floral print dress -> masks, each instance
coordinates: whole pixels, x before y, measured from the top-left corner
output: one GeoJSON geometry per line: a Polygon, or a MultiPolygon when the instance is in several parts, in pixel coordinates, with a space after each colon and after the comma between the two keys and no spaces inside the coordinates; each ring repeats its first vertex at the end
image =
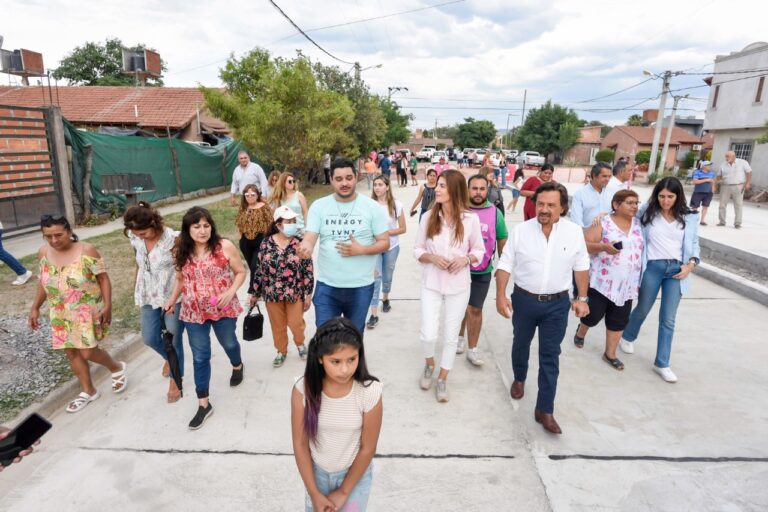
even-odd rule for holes
{"type": "Polygon", "coordinates": [[[107,272],[103,259],[81,254],[79,258],[72,263],[59,267],[50,262],[45,255],[40,261],[40,281],[45,291],[50,310],[50,317],[52,332],[52,349],[84,349],[95,348],[107,332],[96,322],[102,303],[102,293],[97,278],[99,274],[107,272]]]}
{"type": "Polygon", "coordinates": [[[590,255],[590,287],[604,296],[618,306],[624,305],[626,301],[638,298],[642,268],[642,256],[644,245],[642,229],[639,219],[633,218],[629,234],[625,233],[615,224],[610,215],[606,215],[601,221],[602,229],[602,243],[609,243],[622,242],[623,248],[615,255],[610,255],[605,252],[590,255]]]}

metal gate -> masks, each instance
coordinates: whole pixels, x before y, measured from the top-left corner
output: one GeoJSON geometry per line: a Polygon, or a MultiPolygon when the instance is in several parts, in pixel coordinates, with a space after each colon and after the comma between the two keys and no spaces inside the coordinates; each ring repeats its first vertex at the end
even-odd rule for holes
{"type": "Polygon", "coordinates": [[[0,220],[6,233],[27,231],[39,225],[40,216],[45,213],[64,213],[64,204],[60,177],[57,170],[63,168],[57,164],[52,135],[51,111],[47,109],[0,105],[0,220]]]}

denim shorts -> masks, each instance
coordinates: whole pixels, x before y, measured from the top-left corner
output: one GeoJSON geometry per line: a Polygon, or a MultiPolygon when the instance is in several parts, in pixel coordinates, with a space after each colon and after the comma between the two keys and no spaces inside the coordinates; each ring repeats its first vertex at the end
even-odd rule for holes
{"type": "MultiPolygon", "coordinates": [[[[362,512],[366,510],[372,484],[372,473],[373,463],[371,463],[353,489],[344,505],[338,512],[362,512]]],[[[313,464],[315,479],[318,490],[326,496],[341,486],[349,469],[330,473],[325,471],[315,464],[313,464]]],[[[306,512],[312,512],[314,511],[310,497],[307,493],[305,496],[305,508],[306,512]]]]}

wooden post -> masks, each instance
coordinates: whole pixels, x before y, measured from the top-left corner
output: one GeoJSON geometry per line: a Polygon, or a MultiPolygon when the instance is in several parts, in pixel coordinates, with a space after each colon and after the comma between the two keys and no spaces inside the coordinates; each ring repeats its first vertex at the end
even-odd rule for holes
{"type": "Polygon", "coordinates": [[[223,149],[223,152],[220,166],[220,170],[222,177],[222,186],[226,187],[227,183],[227,171],[225,167],[225,163],[227,158],[228,151],[226,145],[223,149]]]}
{"type": "Polygon", "coordinates": [[[91,213],[91,206],[90,202],[91,196],[90,181],[92,173],[92,164],[93,160],[92,156],[93,152],[93,147],[90,143],[84,146],[85,170],[82,182],[83,194],[83,206],[84,216],[87,220],[91,213]]]}
{"type": "Polygon", "coordinates": [[[166,126],[167,137],[168,143],[172,158],[172,162],[173,170],[175,178],[177,191],[177,195],[181,198],[183,197],[183,193],[182,188],[180,171],[177,153],[175,148],[172,143],[172,139],[170,131],[169,125],[166,126]]]}
{"type": "Polygon", "coordinates": [[[50,149],[53,157],[60,186],[60,192],[64,209],[64,214],[71,223],[75,224],[75,217],[74,206],[72,196],[72,183],[68,163],[64,131],[63,119],[59,108],[51,106],[45,109],[50,129],[50,141],[52,145],[50,149]]]}

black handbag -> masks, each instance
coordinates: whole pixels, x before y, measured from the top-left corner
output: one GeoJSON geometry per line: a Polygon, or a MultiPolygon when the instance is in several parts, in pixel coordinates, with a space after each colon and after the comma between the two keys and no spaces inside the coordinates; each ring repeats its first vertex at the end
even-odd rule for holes
{"type": "Polygon", "coordinates": [[[252,341],[260,339],[263,335],[264,317],[260,310],[257,302],[255,305],[250,308],[243,322],[243,339],[246,341],[252,341]],[[256,309],[256,313],[254,313],[254,308],[256,309]]]}

